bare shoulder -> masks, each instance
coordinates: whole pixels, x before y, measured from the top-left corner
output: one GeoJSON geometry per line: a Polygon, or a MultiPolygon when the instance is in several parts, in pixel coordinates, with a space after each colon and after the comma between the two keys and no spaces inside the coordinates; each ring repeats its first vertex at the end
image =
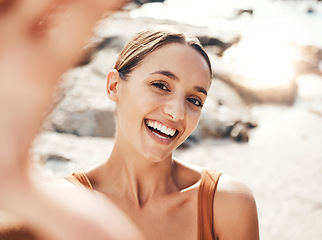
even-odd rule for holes
{"type": "Polygon", "coordinates": [[[222,175],[219,180],[214,200],[214,224],[215,230],[220,240],[231,239],[237,239],[258,240],[259,238],[258,221],[256,203],[253,194],[247,185],[233,178],[223,175],[222,175]]]}
{"type": "Polygon", "coordinates": [[[238,205],[242,205],[246,204],[246,205],[255,203],[254,197],[251,191],[247,185],[238,180],[223,174],[222,174],[218,183],[217,192],[217,196],[221,198],[225,198],[225,202],[228,201],[227,204],[238,203],[238,205]]]}

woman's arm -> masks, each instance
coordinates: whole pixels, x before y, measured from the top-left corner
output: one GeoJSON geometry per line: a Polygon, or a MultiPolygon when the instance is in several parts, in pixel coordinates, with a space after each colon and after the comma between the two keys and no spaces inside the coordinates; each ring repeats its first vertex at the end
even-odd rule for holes
{"type": "Polygon", "coordinates": [[[125,1],[119,0],[87,0],[73,1],[1,0],[0,6],[0,128],[0,208],[14,215],[28,224],[39,233],[51,239],[67,240],[78,239],[141,239],[140,234],[132,223],[109,201],[90,192],[84,192],[81,197],[79,192],[59,186],[48,184],[40,184],[40,178],[32,173],[30,165],[30,149],[44,118],[44,114],[50,105],[53,93],[60,77],[65,71],[74,66],[82,55],[82,47],[92,33],[92,29],[103,14],[107,11],[118,9],[125,1]]]}
{"type": "Polygon", "coordinates": [[[251,191],[246,185],[230,177],[223,175],[219,180],[216,194],[214,200],[214,228],[219,240],[259,240],[259,232],[257,212],[255,200],[251,191]]]}

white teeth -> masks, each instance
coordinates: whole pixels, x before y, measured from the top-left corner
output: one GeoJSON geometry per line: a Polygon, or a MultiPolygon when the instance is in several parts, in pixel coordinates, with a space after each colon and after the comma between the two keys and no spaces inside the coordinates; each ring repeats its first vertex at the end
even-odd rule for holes
{"type": "Polygon", "coordinates": [[[166,133],[167,127],[163,125],[160,131],[163,133],[168,134],[166,133]]]}
{"type": "Polygon", "coordinates": [[[159,133],[152,132],[152,133],[160,138],[164,139],[168,139],[170,137],[165,137],[158,134],[159,133]]]}
{"type": "Polygon", "coordinates": [[[169,135],[170,135],[172,131],[173,130],[169,128],[167,129],[166,130],[166,134],[169,135]]]}
{"type": "Polygon", "coordinates": [[[176,131],[176,129],[169,128],[166,126],[154,121],[149,120],[146,122],[149,127],[156,129],[161,132],[167,135],[174,136],[174,135],[176,131]]]}
{"type": "Polygon", "coordinates": [[[172,129],[170,135],[173,136],[174,136],[174,135],[176,131],[176,130],[173,129],[173,131],[172,129]]]}

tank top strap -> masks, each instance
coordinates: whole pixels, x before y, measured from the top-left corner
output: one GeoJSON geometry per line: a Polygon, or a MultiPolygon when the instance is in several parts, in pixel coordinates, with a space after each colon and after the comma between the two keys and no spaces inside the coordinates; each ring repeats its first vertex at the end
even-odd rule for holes
{"type": "Polygon", "coordinates": [[[220,177],[221,173],[217,171],[203,170],[201,177],[199,190],[198,195],[198,240],[213,240],[217,239],[214,229],[213,208],[214,195],[217,187],[219,177],[220,177]]]}
{"type": "Polygon", "coordinates": [[[88,178],[84,172],[76,172],[72,174],[65,177],[65,179],[69,181],[73,184],[78,187],[83,187],[91,189],[93,189],[93,188],[88,178]]]}

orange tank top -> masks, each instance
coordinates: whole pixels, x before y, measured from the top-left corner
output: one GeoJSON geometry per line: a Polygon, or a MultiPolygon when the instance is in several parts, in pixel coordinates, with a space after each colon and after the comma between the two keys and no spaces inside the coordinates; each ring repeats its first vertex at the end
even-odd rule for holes
{"type": "MultiPolygon", "coordinates": [[[[214,230],[213,207],[214,196],[218,182],[221,173],[217,171],[203,170],[201,176],[200,184],[198,192],[198,240],[219,240],[214,230]]],[[[85,173],[81,172],[77,172],[64,178],[66,179],[75,185],[81,187],[85,187],[91,189],[93,189],[91,184],[85,173]]]]}

